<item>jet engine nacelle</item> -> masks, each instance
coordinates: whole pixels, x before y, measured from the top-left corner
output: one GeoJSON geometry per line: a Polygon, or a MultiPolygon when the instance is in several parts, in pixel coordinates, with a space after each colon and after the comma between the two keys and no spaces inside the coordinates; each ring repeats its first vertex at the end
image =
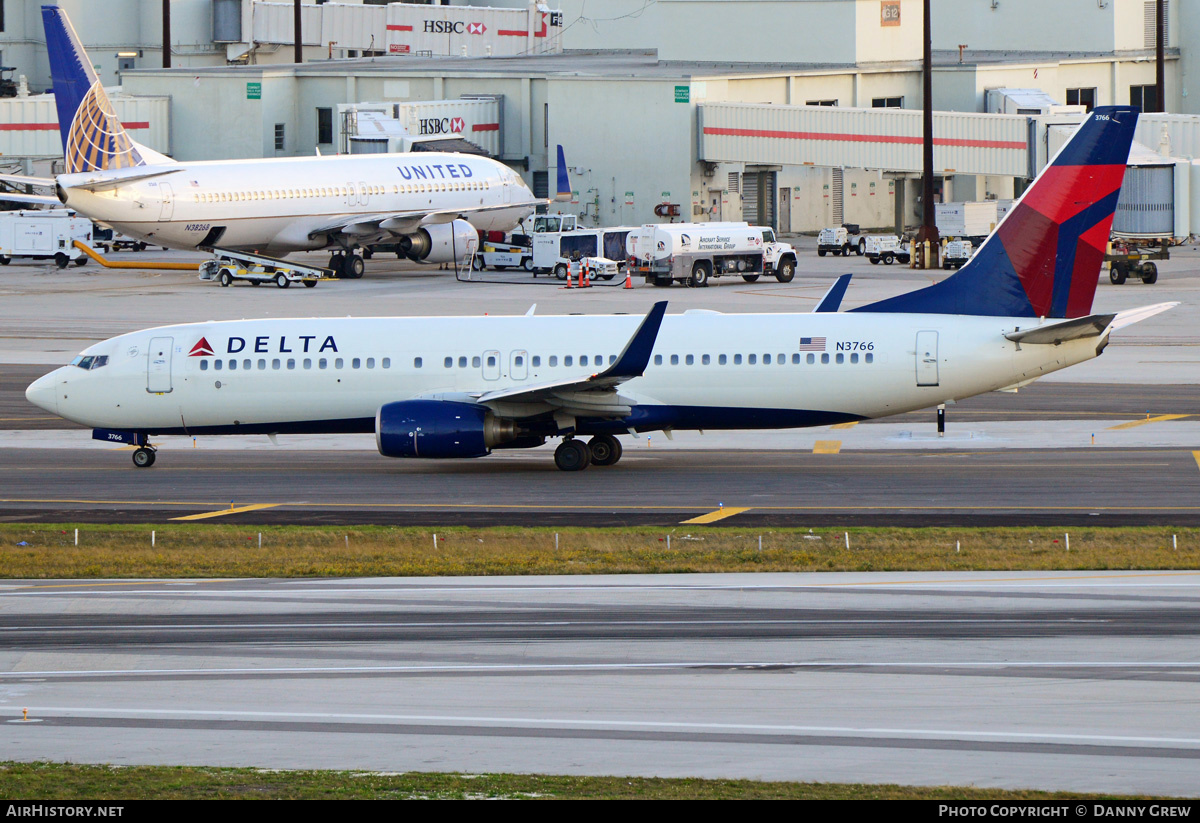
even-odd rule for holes
{"type": "Polygon", "coordinates": [[[411,400],[385,404],[378,411],[376,417],[376,435],[378,451],[385,456],[401,458],[454,458],[486,456],[492,448],[516,439],[517,433],[513,421],[496,418],[486,407],[465,403],[434,400],[411,400]]]}
{"type": "Polygon", "coordinates": [[[478,231],[466,220],[456,219],[452,223],[427,225],[404,237],[408,246],[404,253],[412,260],[427,263],[457,263],[467,258],[471,249],[478,245],[478,231]]]}

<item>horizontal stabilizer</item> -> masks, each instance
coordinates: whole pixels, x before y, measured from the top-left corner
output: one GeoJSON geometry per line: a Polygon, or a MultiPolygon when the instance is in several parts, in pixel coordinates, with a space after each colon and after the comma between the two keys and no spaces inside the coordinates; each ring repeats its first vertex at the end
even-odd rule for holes
{"type": "Polygon", "coordinates": [[[838,311],[848,287],[852,274],[844,274],[839,277],[826,293],[818,305],[813,309],[814,313],[829,313],[838,311]]]}
{"type": "Polygon", "coordinates": [[[62,205],[61,201],[56,197],[47,195],[36,195],[4,191],[0,191],[0,202],[6,202],[21,203],[33,205],[57,207],[62,205]]]}
{"type": "Polygon", "coordinates": [[[30,186],[53,189],[56,184],[55,178],[44,178],[21,175],[5,174],[0,174],[0,182],[6,183],[11,185],[30,186]]]}
{"type": "Polygon", "coordinates": [[[1166,302],[1129,310],[1118,312],[1112,324],[1112,329],[1117,330],[1133,324],[1168,310],[1180,304],[1176,302],[1166,302]]]}
{"type": "Polygon", "coordinates": [[[1104,333],[1116,317],[1115,313],[1114,314],[1091,315],[1062,322],[1012,332],[1005,334],[1006,338],[1020,344],[1048,344],[1057,345],[1066,341],[1090,337],[1097,337],[1104,333]]]}
{"type": "Polygon", "coordinates": [[[177,173],[185,170],[183,167],[172,167],[168,168],[143,166],[139,169],[154,169],[147,171],[139,171],[121,174],[116,172],[100,177],[73,182],[60,181],[66,189],[79,189],[94,192],[111,190],[120,188],[130,182],[144,180],[177,173]]]}

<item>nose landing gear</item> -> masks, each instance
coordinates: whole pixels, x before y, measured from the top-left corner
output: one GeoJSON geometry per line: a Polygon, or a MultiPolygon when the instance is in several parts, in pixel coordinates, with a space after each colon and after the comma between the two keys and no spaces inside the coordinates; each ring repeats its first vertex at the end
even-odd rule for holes
{"type": "Polygon", "coordinates": [[[139,468],[148,468],[154,464],[156,457],[156,449],[152,446],[146,445],[138,448],[133,452],[132,459],[135,466],[139,468]]]}

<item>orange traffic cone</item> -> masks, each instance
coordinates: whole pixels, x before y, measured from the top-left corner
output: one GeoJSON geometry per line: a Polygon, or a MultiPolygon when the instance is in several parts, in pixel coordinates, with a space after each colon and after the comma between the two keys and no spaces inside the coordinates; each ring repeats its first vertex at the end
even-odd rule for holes
{"type": "Polygon", "coordinates": [[[628,270],[626,273],[625,283],[623,287],[625,289],[633,289],[631,274],[628,270]]]}

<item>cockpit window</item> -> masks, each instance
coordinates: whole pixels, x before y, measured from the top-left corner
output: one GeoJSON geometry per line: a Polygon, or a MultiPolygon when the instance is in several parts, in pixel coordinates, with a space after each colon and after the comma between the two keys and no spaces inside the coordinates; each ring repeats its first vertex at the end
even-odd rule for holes
{"type": "Polygon", "coordinates": [[[108,355],[90,356],[79,355],[71,361],[70,365],[78,367],[84,370],[90,370],[100,368],[108,364],[108,355]]]}

